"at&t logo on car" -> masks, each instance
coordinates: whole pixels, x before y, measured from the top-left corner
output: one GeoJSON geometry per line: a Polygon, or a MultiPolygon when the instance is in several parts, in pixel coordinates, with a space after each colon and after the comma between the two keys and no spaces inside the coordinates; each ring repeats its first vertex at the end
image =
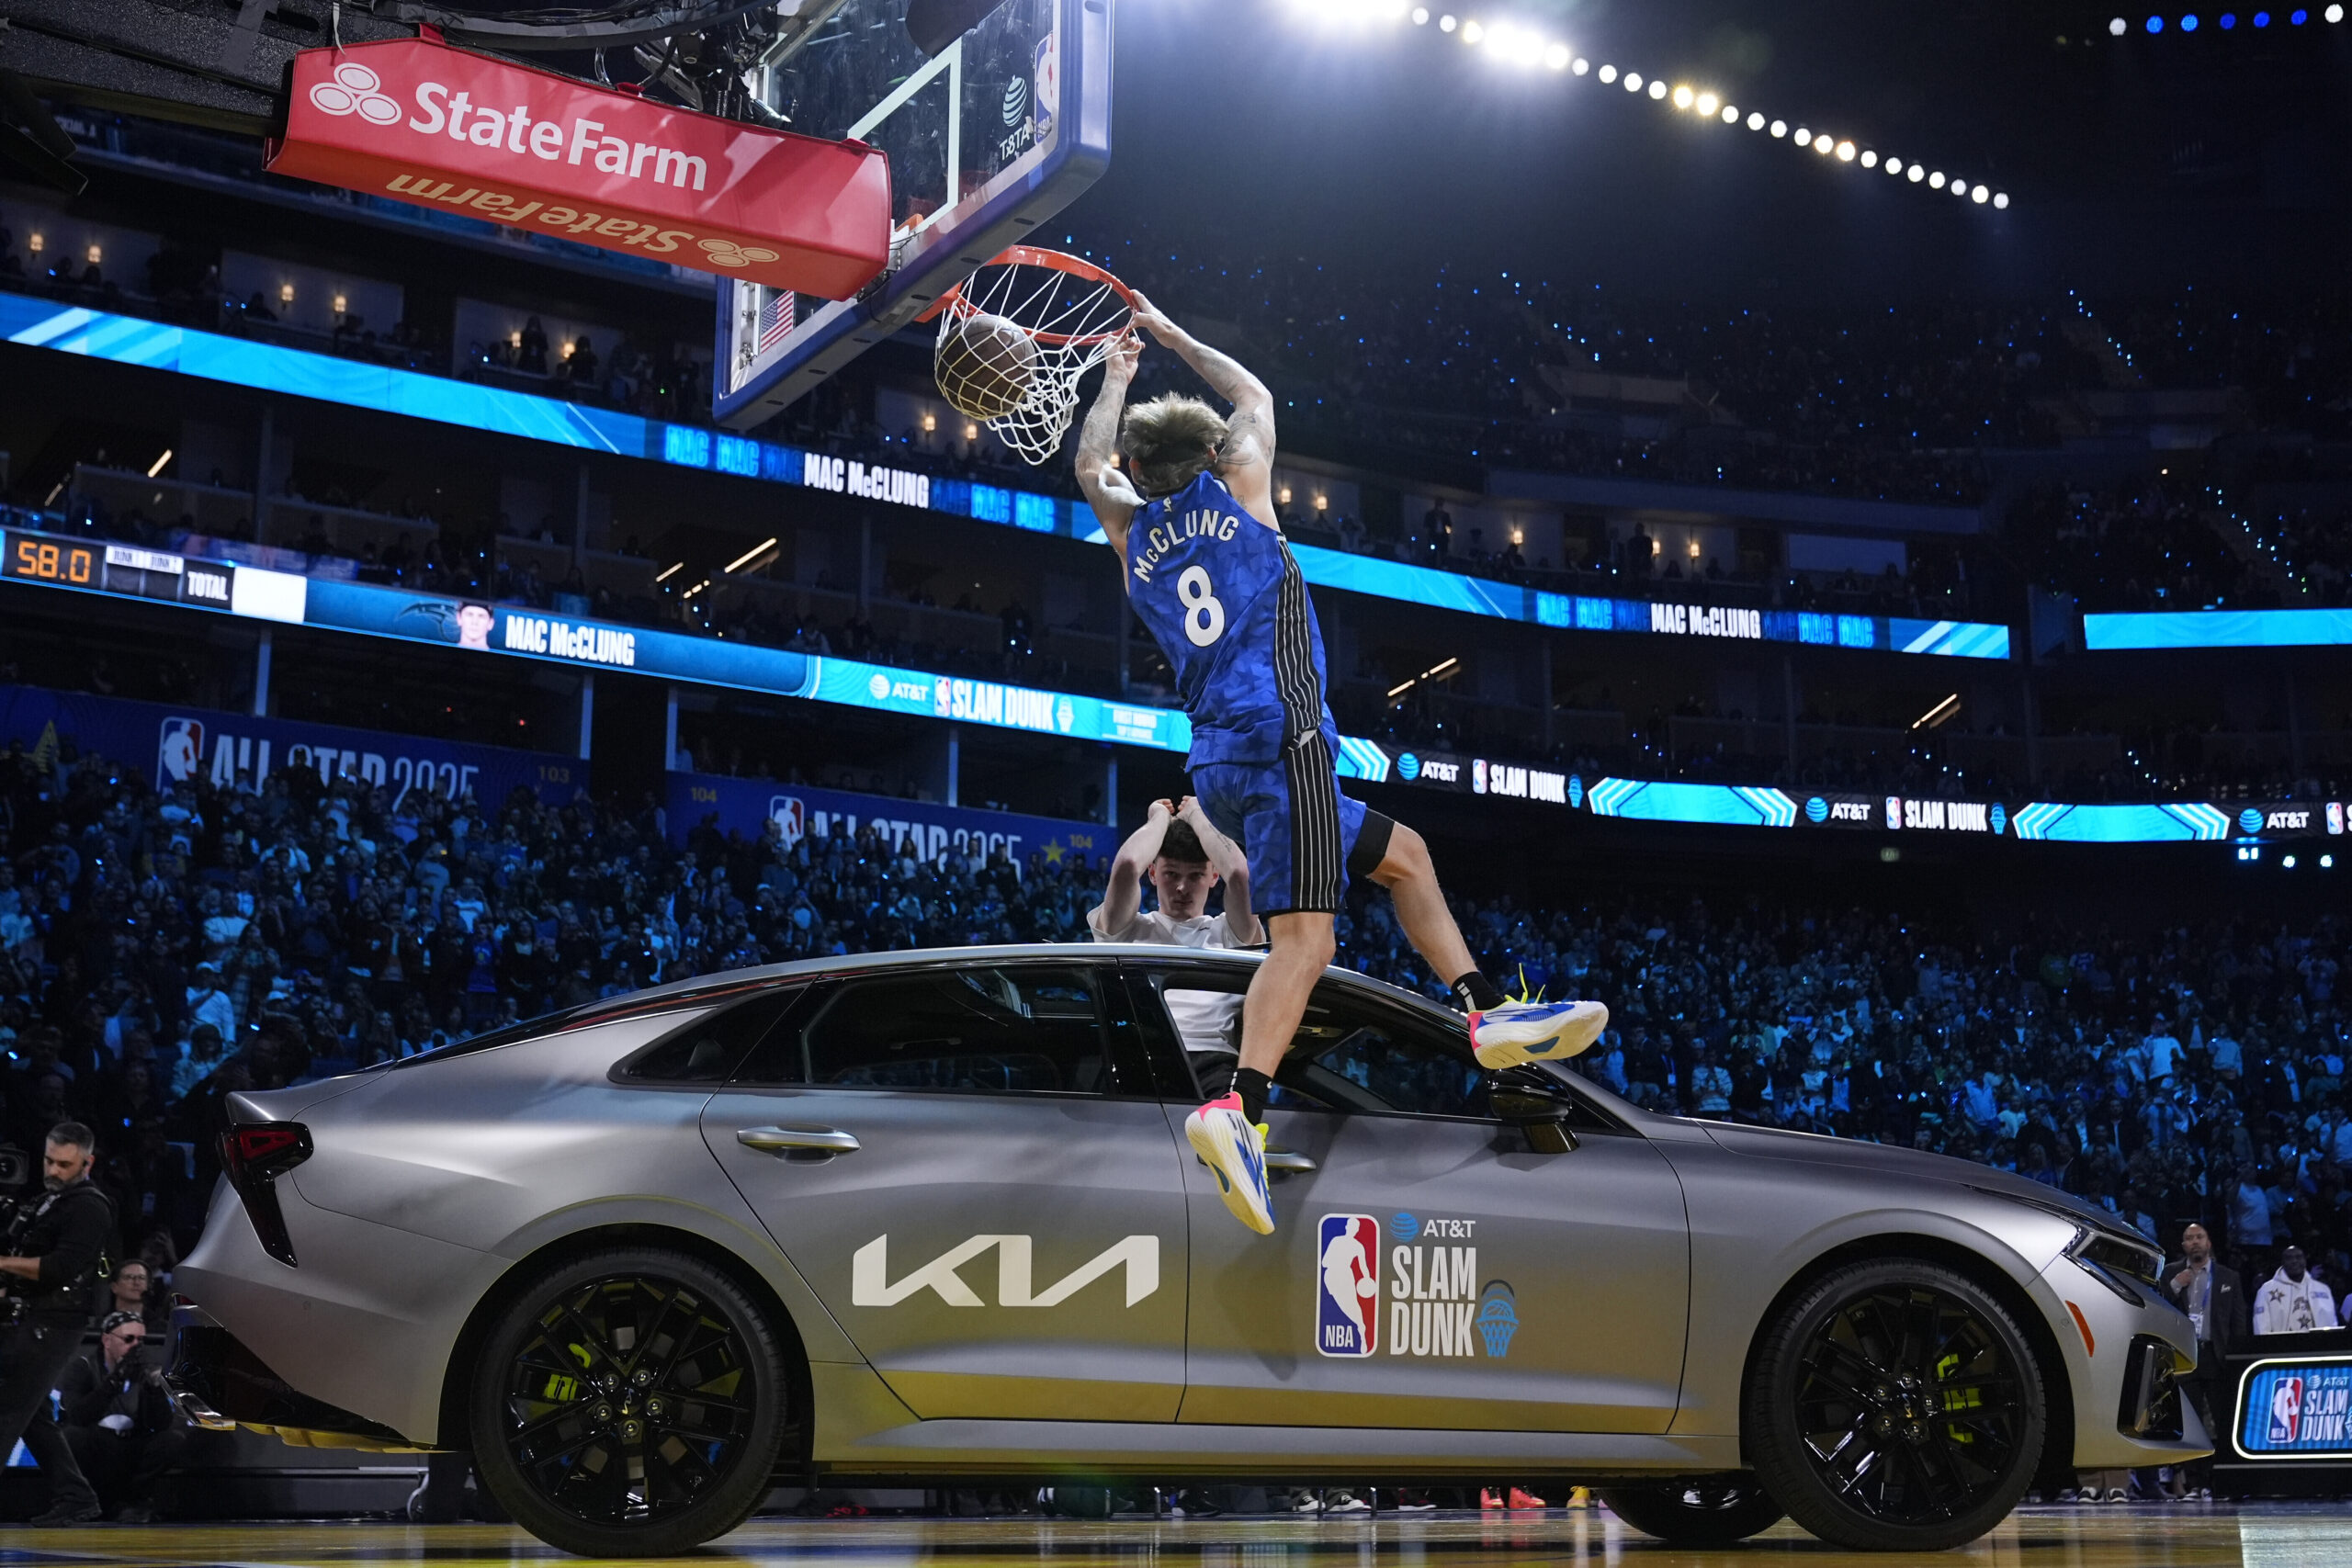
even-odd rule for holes
{"type": "Polygon", "coordinates": [[[1373,1355],[1377,1338],[1380,1299],[1380,1237],[1378,1223],[1370,1215],[1332,1213],[1320,1219],[1317,1236],[1316,1348],[1326,1357],[1365,1358],[1373,1355]]]}

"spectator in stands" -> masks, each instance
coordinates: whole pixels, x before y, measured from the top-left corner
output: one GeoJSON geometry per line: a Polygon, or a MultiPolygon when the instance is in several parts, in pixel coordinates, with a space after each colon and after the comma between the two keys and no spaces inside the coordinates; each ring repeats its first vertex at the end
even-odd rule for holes
{"type": "Polygon", "coordinates": [[[2339,1326],[2334,1296],[2326,1285],[2309,1273],[2306,1256],[2301,1247],[2290,1245],[2284,1251],[2278,1271],[2256,1290],[2253,1313],[2253,1331],[2256,1336],[2330,1330],[2339,1326]]]}
{"type": "Polygon", "coordinates": [[[119,1524],[146,1523],[153,1517],[151,1495],[157,1478],[182,1461],[189,1437],[165,1390],[162,1358],[147,1347],[148,1325],[136,1311],[121,1310],[107,1314],[100,1325],[99,1348],[69,1362],[57,1389],[66,1441],[102,1502],[119,1524]]]}
{"type": "Polygon", "coordinates": [[[106,1282],[101,1317],[124,1313],[136,1314],[153,1329],[156,1327],[158,1320],[168,1321],[168,1311],[157,1311],[159,1303],[151,1298],[151,1269],[142,1258],[132,1257],[116,1265],[110,1279],[106,1282]]]}

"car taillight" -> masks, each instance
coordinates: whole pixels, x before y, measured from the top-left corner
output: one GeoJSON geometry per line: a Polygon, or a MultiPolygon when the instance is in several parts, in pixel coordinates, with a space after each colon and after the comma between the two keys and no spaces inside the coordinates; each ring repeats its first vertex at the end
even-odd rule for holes
{"type": "Polygon", "coordinates": [[[290,1267],[297,1263],[274,1184],[277,1176],[302,1163],[313,1151],[309,1130],[297,1122],[275,1122],[232,1125],[222,1136],[220,1150],[224,1173],[238,1194],[266,1253],[290,1267]]]}

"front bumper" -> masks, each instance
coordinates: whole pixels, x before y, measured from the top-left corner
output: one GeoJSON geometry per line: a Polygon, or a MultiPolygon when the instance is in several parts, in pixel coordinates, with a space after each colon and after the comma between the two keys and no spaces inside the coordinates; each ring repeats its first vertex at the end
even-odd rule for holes
{"type": "Polygon", "coordinates": [[[424,1451],[391,1429],[300,1393],[272,1371],[260,1358],[197,1306],[183,1304],[174,1311],[172,1356],[165,1381],[175,1404],[191,1423],[205,1429],[228,1430],[241,1426],[276,1437],[292,1446],[401,1452],[424,1451]]]}
{"type": "Polygon", "coordinates": [[[2124,1280],[2110,1284],[2063,1255],[2051,1262],[2039,1281],[2052,1332],[2058,1336],[2075,1396],[2075,1469],[2120,1469],[2179,1463],[2211,1453],[2213,1443],[2192,1404],[2179,1393],[2179,1382],[2194,1369],[2196,1350],[2190,1322],[2166,1301],[2124,1280]]]}

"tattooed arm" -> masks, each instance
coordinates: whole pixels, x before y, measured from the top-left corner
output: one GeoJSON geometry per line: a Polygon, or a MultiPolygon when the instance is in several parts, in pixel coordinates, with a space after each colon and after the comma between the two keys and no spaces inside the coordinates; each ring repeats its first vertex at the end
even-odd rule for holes
{"type": "Polygon", "coordinates": [[[1272,463],[1276,446],[1272,397],[1266,386],[1232,357],[1196,340],[1139,294],[1135,296],[1135,318],[1159,343],[1177,354],[1222,398],[1234,405],[1216,471],[1245,508],[1269,526],[1279,526],[1272,494],[1272,463]]]}
{"type": "Polygon", "coordinates": [[[1140,343],[1130,335],[1113,344],[1106,356],[1103,381],[1081,428],[1076,459],[1077,479],[1113,546],[1125,558],[1126,534],[1134,514],[1145,502],[1123,473],[1113,464],[1125,397],[1140,351],[1140,343]]]}

